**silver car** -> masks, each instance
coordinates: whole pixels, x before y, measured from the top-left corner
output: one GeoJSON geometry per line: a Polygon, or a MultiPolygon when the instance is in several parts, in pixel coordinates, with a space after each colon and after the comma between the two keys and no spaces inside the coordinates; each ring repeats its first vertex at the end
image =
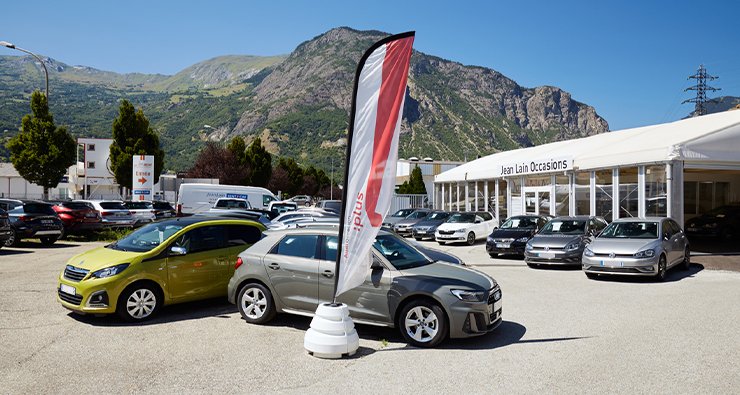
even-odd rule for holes
{"type": "MultiPolygon", "coordinates": [[[[347,304],[352,318],[356,323],[399,328],[402,335],[409,344],[422,347],[434,347],[447,337],[457,338],[481,335],[494,330],[501,322],[502,301],[500,288],[493,278],[480,272],[459,265],[433,260],[409,243],[391,232],[380,231],[373,245],[373,262],[365,283],[340,295],[338,301],[347,304]]],[[[308,228],[265,232],[265,237],[239,255],[235,272],[228,285],[228,300],[237,305],[242,316],[249,323],[261,324],[269,321],[279,312],[309,316],[313,315],[319,303],[331,302],[334,286],[335,262],[337,251],[337,229],[308,228]]]]}
{"type": "Polygon", "coordinates": [[[603,218],[595,216],[561,216],[551,220],[527,242],[524,252],[525,261],[529,267],[543,265],[581,265],[581,260],[585,247],[608,225],[603,218]]]}
{"type": "Polygon", "coordinates": [[[582,259],[582,267],[588,278],[594,278],[598,275],[605,274],[652,276],[661,281],[665,278],[667,270],[676,265],[680,265],[687,270],[690,266],[690,253],[688,240],[680,227],[673,219],[658,217],[628,218],[615,220],[585,249],[582,259]]]}

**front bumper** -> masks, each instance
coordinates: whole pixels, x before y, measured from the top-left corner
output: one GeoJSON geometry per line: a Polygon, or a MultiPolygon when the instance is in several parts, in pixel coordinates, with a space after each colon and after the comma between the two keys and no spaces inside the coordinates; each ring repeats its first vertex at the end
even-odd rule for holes
{"type": "Polygon", "coordinates": [[[446,234],[441,234],[437,231],[435,234],[435,240],[439,242],[446,242],[444,243],[451,242],[449,243],[466,242],[467,240],[467,234],[463,232],[464,233],[454,233],[450,235],[446,234]]]}
{"type": "Polygon", "coordinates": [[[582,268],[585,273],[602,274],[625,275],[642,276],[653,276],[657,275],[659,256],[649,257],[651,258],[638,259],[630,257],[617,257],[611,258],[607,256],[598,256],[588,257],[584,255],[582,258],[582,268]]]}
{"type": "Polygon", "coordinates": [[[73,281],[64,277],[63,271],[58,278],[57,293],[57,301],[64,307],[70,310],[82,313],[103,314],[115,313],[118,296],[123,289],[119,276],[114,276],[101,279],[91,279],[87,278],[80,281],[73,281]],[[108,302],[105,305],[92,303],[92,298],[104,293],[108,302]],[[73,289],[74,293],[66,292],[69,286],[73,289]]]}
{"type": "Polygon", "coordinates": [[[401,236],[406,237],[411,236],[412,234],[412,228],[410,227],[395,227],[394,229],[395,233],[401,236]]]}
{"type": "Polygon", "coordinates": [[[486,245],[486,249],[489,255],[494,254],[509,254],[524,255],[526,244],[526,242],[497,243],[487,240],[486,245]]]}
{"type": "Polygon", "coordinates": [[[412,229],[412,236],[415,238],[422,239],[429,238],[434,239],[435,237],[435,231],[431,230],[422,230],[412,229]]]}
{"type": "Polygon", "coordinates": [[[450,331],[450,338],[462,338],[482,335],[490,332],[496,329],[502,323],[502,296],[500,288],[498,286],[489,293],[486,301],[473,303],[473,302],[456,301],[450,305],[449,310],[451,318],[450,331]],[[493,294],[498,293],[498,299],[494,300],[493,294]]]}
{"type": "Polygon", "coordinates": [[[530,263],[552,265],[580,265],[583,252],[583,249],[580,249],[571,251],[567,251],[560,249],[551,249],[547,251],[540,249],[535,249],[527,251],[526,248],[524,254],[526,263],[530,263]]]}

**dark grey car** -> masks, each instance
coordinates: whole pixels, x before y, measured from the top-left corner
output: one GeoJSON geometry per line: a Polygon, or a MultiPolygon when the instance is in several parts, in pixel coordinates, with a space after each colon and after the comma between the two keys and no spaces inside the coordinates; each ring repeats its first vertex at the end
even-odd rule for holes
{"type": "Polygon", "coordinates": [[[595,216],[561,216],[551,220],[527,242],[524,253],[525,261],[529,266],[546,265],[580,265],[583,252],[587,244],[608,225],[603,218],[595,216]]]}
{"type": "MultiPolygon", "coordinates": [[[[493,330],[501,323],[501,290],[493,278],[475,270],[458,265],[433,260],[394,233],[380,231],[373,245],[373,263],[365,283],[340,295],[338,301],[348,305],[352,319],[357,323],[399,328],[406,341],[415,346],[434,347],[447,337],[456,338],[480,335],[493,330]]],[[[334,287],[335,263],[337,248],[337,229],[312,228],[265,232],[265,237],[239,255],[235,272],[228,286],[229,302],[237,304],[242,316],[247,322],[259,324],[267,322],[280,312],[309,316],[313,315],[319,303],[331,301],[334,287]]]]}
{"type": "Polygon", "coordinates": [[[393,227],[394,231],[398,234],[405,237],[412,235],[412,227],[417,223],[421,221],[432,211],[428,209],[417,209],[403,219],[397,222],[393,227]]]}

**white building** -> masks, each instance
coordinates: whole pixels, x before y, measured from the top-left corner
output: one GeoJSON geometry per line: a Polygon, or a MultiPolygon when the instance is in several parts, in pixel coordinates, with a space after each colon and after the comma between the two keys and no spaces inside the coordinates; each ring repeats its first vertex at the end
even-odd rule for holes
{"type": "Polygon", "coordinates": [[[461,165],[464,162],[456,161],[438,161],[431,158],[425,158],[421,160],[415,157],[407,159],[398,159],[397,166],[396,185],[398,186],[405,182],[410,180],[410,176],[415,167],[419,167],[421,171],[423,180],[425,185],[429,202],[433,204],[435,196],[433,192],[435,176],[461,165]]]}
{"type": "Polygon", "coordinates": [[[501,219],[521,213],[534,213],[556,215],[599,215],[611,222],[615,218],[652,215],[669,216],[681,222],[725,204],[740,201],[740,111],[729,111],[674,122],[606,133],[593,136],[493,154],[467,163],[436,176],[434,191],[437,208],[452,210],[488,209],[501,219]]]}
{"type": "Polygon", "coordinates": [[[70,175],[70,183],[75,186],[74,192],[76,197],[80,198],[97,199],[121,199],[120,189],[110,168],[110,147],[113,142],[113,139],[91,138],[78,138],[77,142],[79,147],[78,154],[81,150],[81,157],[78,157],[78,162],[77,171],[70,175]]]}

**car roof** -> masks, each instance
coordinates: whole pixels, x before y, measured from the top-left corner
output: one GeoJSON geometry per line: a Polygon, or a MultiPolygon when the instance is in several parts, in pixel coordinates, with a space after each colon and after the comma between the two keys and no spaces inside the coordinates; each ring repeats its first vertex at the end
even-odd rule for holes
{"type": "Polygon", "coordinates": [[[651,221],[660,222],[664,220],[669,219],[668,217],[630,217],[628,218],[619,218],[613,221],[612,223],[617,222],[642,222],[651,221]]]}
{"type": "MultiPolygon", "coordinates": [[[[266,234],[274,235],[295,234],[316,234],[318,233],[324,235],[338,235],[338,227],[320,226],[315,226],[317,227],[301,228],[275,229],[265,231],[266,234]]],[[[381,235],[387,235],[392,233],[384,230],[380,230],[378,234],[381,235]]]]}
{"type": "Polygon", "coordinates": [[[247,222],[251,224],[258,224],[262,227],[265,227],[257,221],[253,220],[237,218],[214,217],[206,216],[198,216],[194,215],[194,216],[174,218],[155,222],[158,224],[172,224],[176,223],[181,224],[184,226],[188,226],[193,224],[205,222],[221,222],[226,224],[236,222],[247,222]]]}
{"type": "Polygon", "coordinates": [[[577,215],[575,216],[558,216],[551,219],[552,220],[588,220],[592,218],[598,218],[597,216],[581,215],[577,215]]]}

